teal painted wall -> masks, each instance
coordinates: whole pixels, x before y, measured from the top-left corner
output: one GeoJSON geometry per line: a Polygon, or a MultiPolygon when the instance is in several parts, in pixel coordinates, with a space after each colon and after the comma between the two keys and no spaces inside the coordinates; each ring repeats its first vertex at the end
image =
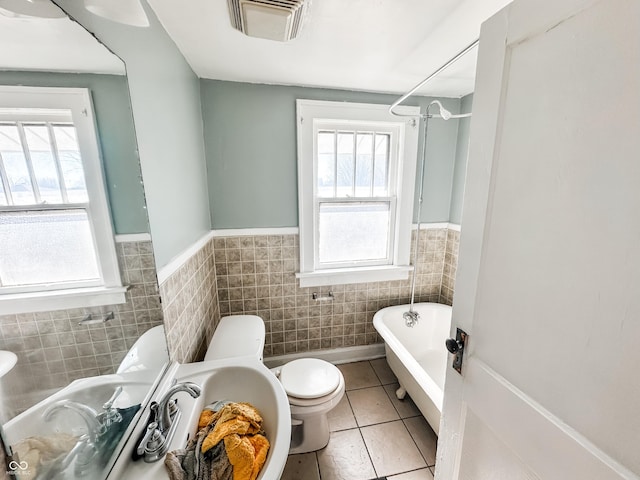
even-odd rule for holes
{"type": "Polygon", "coordinates": [[[199,80],[147,4],[142,1],[151,25],[146,28],[131,27],[106,20],[91,14],[77,0],[59,0],[58,4],[126,63],[132,107],[146,196],[150,227],[157,267],[161,268],[211,230],[206,173],[199,80]]]}
{"type": "MultiPolygon", "coordinates": [[[[398,96],[359,92],[301,87],[250,84],[200,79],[212,228],[217,229],[235,228],[290,227],[298,226],[295,99],[304,99],[384,104],[391,104],[398,96]]],[[[433,119],[429,125],[422,222],[448,221],[449,215],[457,133],[457,121],[446,122],[433,119]]],[[[459,99],[444,99],[444,105],[454,113],[459,112],[460,103],[459,99]]],[[[431,99],[426,97],[413,97],[406,105],[419,105],[424,109],[431,99]]]]}
{"type": "Polygon", "coordinates": [[[117,75],[57,73],[47,72],[20,72],[0,71],[0,85],[11,85],[88,88],[92,96],[112,217],[115,234],[149,233],[149,229],[145,204],[144,191],[142,185],[133,120],[126,77],[117,75]]]}
{"type": "MultiPolygon", "coordinates": [[[[459,124],[458,131],[453,180],[450,210],[450,222],[456,224],[461,224],[463,199],[465,182],[469,143],[469,135],[471,118],[458,119],[459,124]]],[[[461,103],[460,112],[472,112],[473,97],[473,93],[462,98],[461,103]]]]}

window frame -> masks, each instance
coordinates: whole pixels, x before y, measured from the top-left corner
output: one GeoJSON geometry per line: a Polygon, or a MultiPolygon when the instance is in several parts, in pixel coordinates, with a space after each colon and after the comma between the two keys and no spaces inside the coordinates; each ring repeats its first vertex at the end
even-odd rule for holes
{"type": "MultiPolygon", "coordinates": [[[[301,287],[407,279],[412,268],[409,264],[418,143],[418,122],[412,118],[396,117],[389,113],[387,105],[321,101],[298,99],[296,103],[299,229],[300,241],[300,272],[296,274],[301,287]],[[318,257],[318,210],[319,200],[327,197],[317,197],[317,132],[329,130],[331,125],[341,126],[346,130],[356,130],[392,131],[397,138],[397,143],[390,139],[389,150],[394,150],[396,177],[390,184],[389,196],[394,197],[395,209],[392,229],[389,262],[385,264],[365,265],[367,264],[320,267],[318,257]]],[[[401,106],[402,113],[418,117],[421,113],[419,107],[401,106]]],[[[330,201],[355,200],[361,197],[334,197],[330,201]]],[[[363,197],[368,202],[375,201],[377,197],[363,197]]],[[[391,157],[389,174],[391,178],[391,157]]]]}
{"type": "MultiPolygon", "coordinates": [[[[124,303],[126,288],[122,284],[115,245],[115,240],[111,218],[93,108],[89,90],[85,88],[3,86],[0,86],[0,109],[61,110],[70,111],[72,122],[76,130],[78,145],[81,155],[89,201],[81,207],[87,212],[93,239],[101,282],[88,282],[82,286],[70,284],[70,288],[51,287],[43,284],[41,289],[36,286],[18,287],[0,287],[0,312],[4,314],[35,312],[66,308],[90,307],[103,305],[124,303]]],[[[4,211],[21,211],[55,209],[51,203],[45,207],[28,205],[4,206],[0,207],[4,211]]],[[[5,121],[10,119],[4,115],[5,121]]],[[[75,202],[74,206],[82,205],[75,202]]]]}

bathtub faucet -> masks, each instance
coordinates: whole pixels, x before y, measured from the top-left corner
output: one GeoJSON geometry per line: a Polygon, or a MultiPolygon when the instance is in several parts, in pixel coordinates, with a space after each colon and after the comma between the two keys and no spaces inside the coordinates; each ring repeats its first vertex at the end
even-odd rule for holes
{"type": "Polygon", "coordinates": [[[406,326],[410,327],[414,327],[418,322],[419,318],[419,313],[410,309],[409,311],[403,313],[403,318],[405,321],[406,326]]]}

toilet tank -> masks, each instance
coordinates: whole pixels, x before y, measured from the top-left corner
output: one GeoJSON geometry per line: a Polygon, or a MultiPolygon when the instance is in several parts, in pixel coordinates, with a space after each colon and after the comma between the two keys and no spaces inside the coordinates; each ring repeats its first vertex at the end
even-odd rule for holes
{"type": "Polygon", "coordinates": [[[159,372],[164,365],[169,362],[169,357],[164,327],[163,325],[159,325],[148,330],[140,336],[128,352],[117,369],[117,373],[145,370],[151,370],[159,372]]]}
{"type": "Polygon", "coordinates": [[[231,358],[229,357],[253,356],[262,361],[265,341],[265,328],[263,319],[255,315],[232,315],[221,318],[221,319],[213,335],[204,359],[204,361],[231,358]]]}

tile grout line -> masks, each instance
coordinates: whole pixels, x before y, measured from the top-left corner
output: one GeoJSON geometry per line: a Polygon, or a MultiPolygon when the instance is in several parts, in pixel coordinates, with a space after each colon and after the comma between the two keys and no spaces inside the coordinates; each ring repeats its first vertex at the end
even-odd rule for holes
{"type": "Polygon", "coordinates": [[[322,480],[322,474],[320,469],[318,455],[318,451],[314,451],[313,453],[315,458],[316,471],[318,480],[322,480]]]}
{"type": "MultiPolygon", "coordinates": [[[[390,393],[383,387],[386,385],[390,385],[394,383],[398,383],[396,378],[396,382],[385,384],[382,381],[382,380],[371,363],[371,361],[368,361],[375,374],[378,378],[384,390],[399,418],[410,437],[417,449],[420,455],[424,461],[426,466],[430,471],[433,474],[430,463],[424,455],[420,449],[414,436],[408,428],[405,422],[406,419],[410,418],[414,418],[421,415],[417,415],[408,417],[403,417],[401,413],[398,409],[394,403],[390,393]]],[[[391,420],[391,421],[375,423],[367,426],[378,425],[389,423],[393,422],[398,420],[391,420]]],[[[361,429],[362,428],[358,424],[358,428],[361,429]]],[[[357,424],[357,418],[356,421],[357,424]]],[[[366,442],[365,445],[366,448],[366,442]]]]}
{"type": "Polygon", "coordinates": [[[379,475],[371,457],[371,454],[368,447],[363,435],[360,427],[358,427],[358,433],[359,433],[366,451],[369,458],[370,463],[373,469],[376,476],[375,478],[379,478],[379,475]]]}
{"type": "MultiPolygon", "coordinates": [[[[408,428],[404,420],[406,419],[402,419],[403,424],[405,428],[408,432],[413,442],[424,461],[428,468],[430,467],[429,463],[430,463],[424,455],[418,445],[416,440],[411,432],[408,428]]],[[[411,418],[416,418],[414,417],[408,417],[411,418]]]]}
{"type": "Polygon", "coordinates": [[[356,419],[355,412],[351,403],[349,396],[348,397],[346,390],[345,392],[345,397],[350,410],[356,425],[356,428],[360,428],[358,424],[357,417],[356,419]]]}

